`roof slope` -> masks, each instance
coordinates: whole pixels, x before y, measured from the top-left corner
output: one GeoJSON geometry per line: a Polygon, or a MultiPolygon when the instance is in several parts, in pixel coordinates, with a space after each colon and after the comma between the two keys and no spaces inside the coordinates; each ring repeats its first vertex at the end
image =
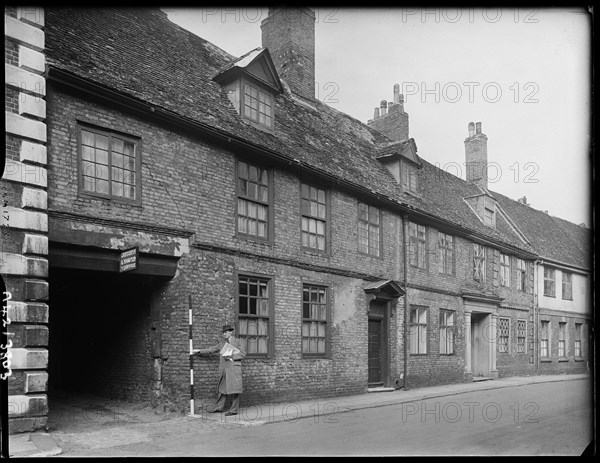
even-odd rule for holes
{"type": "Polygon", "coordinates": [[[331,176],[368,189],[381,196],[475,232],[488,238],[528,251],[533,252],[508,225],[500,223],[496,230],[482,224],[462,198],[480,192],[476,186],[446,172],[421,159],[423,166],[419,171],[421,195],[415,196],[405,193],[396,185],[390,172],[375,158],[382,153],[380,147],[393,143],[390,139],[363,123],[318,101],[307,104],[284,92],[275,97],[275,130],[271,134],[244,123],[219,85],[212,78],[238,59],[216,46],[169,21],[161,11],[146,9],[50,9],[46,11],[46,48],[48,65],[74,74],[80,77],[226,133],[291,158],[331,176]]]}
{"type": "Polygon", "coordinates": [[[562,263],[590,269],[591,261],[592,238],[591,231],[587,229],[560,218],[554,217],[498,193],[493,192],[493,195],[528,239],[540,257],[562,263]]]}

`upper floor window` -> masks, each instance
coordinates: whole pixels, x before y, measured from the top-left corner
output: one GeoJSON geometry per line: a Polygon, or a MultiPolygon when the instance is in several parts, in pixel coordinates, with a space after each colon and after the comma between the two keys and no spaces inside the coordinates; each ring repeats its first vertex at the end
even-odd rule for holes
{"type": "Polygon", "coordinates": [[[408,227],[409,243],[409,262],[412,266],[425,269],[427,265],[426,256],[426,247],[427,243],[426,238],[426,227],[409,221],[408,227]]]}
{"type": "Polygon", "coordinates": [[[248,355],[267,356],[269,352],[269,348],[271,336],[270,321],[271,323],[271,310],[270,279],[247,276],[239,276],[238,281],[238,313],[239,337],[248,355]]]}
{"type": "Polygon", "coordinates": [[[475,243],[474,242],[473,247],[474,256],[473,254],[473,276],[474,280],[482,282],[485,281],[486,255],[485,246],[475,243]]]}
{"type": "Polygon", "coordinates": [[[302,246],[322,251],[326,249],[327,210],[327,199],[326,191],[303,183],[301,186],[301,207],[302,221],[301,225],[302,239],[302,246]]]}
{"type": "Polygon", "coordinates": [[[527,267],[526,262],[522,259],[517,259],[517,286],[520,291],[526,291],[527,273],[527,267]]]}
{"type": "Polygon", "coordinates": [[[510,256],[505,254],[500,253],[500,285],[508,287],[510,286],[510,256]]]}
{"type": "Polygon", "coordinates": [[[326,287],[310,285],[304,285],[303,289],[302,312],[302,356],[325,356],[327,352],[327,330],[329,306],[326,287]]]}
{"type": "Polygon", "coordinates": [[[262,89],[257,86],[247,82],[244,82],[243,103],[243,113],[244,117],[254,122],[271,129],[273,128],[273,95],[269,92],[262,89]]]}
{"type": "Polygon", "coordinates": [[[544,267],[544,296],[555,297],[555,270],[551,268],[544,267]]]}
{"type": "Polygon", "coordinates": [[[85,126],[79,128],[80,185],[81,190],[85,193],[107,198],[136,202],[140,200],[140,163],[139,140],[131,137],[100,129],[85,126]]]}
{"type": "Polygon", "coordinates": [[[453,236],[448,234],[443,233],[438,231],[439,264],[440,272],[450,275],[454,275],[454,243],[453,236]]]}
{"type": "Polygon", "coordinates": [[[486,196],[483,203],[483,220],[485,225],[495,228],[496,224],[496,206],[493,200],[486,196]]]}
{"type": "Polygon", "coordinates": [[[380,211],[378,208],[359,202],[358,207],[358,251],[364,253],[379,257],[380,253],[380,211]]]}
{"type": "Polygon", "coordinates": [[[269,238],[270,206],[270,177],[269,172],[265,169],[240,161],[238,164],[238,180],[237,191],[238,195],[237,214],[237,219],[238,233],[267,239],[269,238]]]}
{"type": "Polygon", "coordinates": [[[401,161],[401,181],[403,189],[417,194],[418,184],[417,168],[416,166],[405,161],[401,161]]]}
{"type": "Polygon", "coordinates": [[[562,299],[568,300],[572,300],[573,299],[572,288],[572,273],[562,271],[562,299]]]}

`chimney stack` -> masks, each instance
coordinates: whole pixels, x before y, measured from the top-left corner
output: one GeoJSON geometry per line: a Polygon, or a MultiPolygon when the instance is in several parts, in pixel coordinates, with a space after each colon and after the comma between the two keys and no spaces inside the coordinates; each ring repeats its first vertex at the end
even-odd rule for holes
{"type": "Polygon", "coordinates": [[[487,167],[488,163],[487,156],[487,139],[486,135],[482,133],[481,122],[475,124],[472,122],[468,124],[469,136],[464,142],[465,144],[466,166],[466,180],[474,183],[487,190],[487,167]]]}
{"type": "Polygon", "coordinates": [[[261,22],[262,38],[262,47],[268,49],[280,78],[288,84],[292,93],[311,100],[315,100],[315,12],[309,8],[269,8],[268,17],[261,22]]]}
{"type": "Polygon", "coordinates": [[[399,84],[395,84],[393,88],[393,100],[388,103],[385,99],[381,101],[379,108],[375,108],[374,118],[366,123],[372,128],[378,131],[395,141],[403,141],[409,138],[408,114],[404,110],[404,97],[400,92],[400,88],[399,84]]]}

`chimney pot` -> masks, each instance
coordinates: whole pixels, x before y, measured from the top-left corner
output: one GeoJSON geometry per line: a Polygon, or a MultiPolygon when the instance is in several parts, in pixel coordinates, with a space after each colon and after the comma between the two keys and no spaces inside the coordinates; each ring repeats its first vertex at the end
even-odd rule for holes
{"type": "Polygon", "coordinates": [[[380,104],[381,112],[381,116],[385,116],[387,112],[387,102],[386,100],[382,100],[380,104]]]}
{"type": "Polygon", "coordinates": [[[470,137],[472,137],[475,133],[475,124],[472,122],[471,121],[468,125],[469,138],[470,137]]]}
{"type": "Polygon", "coordinates": [[[374,119],[378,119],[380,116],[380,110],[377,106],[374,110],[374,119]]]}
{"type": "Polygon", "coordinates": [[[476,134],[480,134],[482,133],[481,129],[482,124],[481,122],[477,122],[476,125],[476,134]]]}
{"type": "Polygon", "coordinates": [[[399,84],[394,84],[394,88],[393,95],[394,93],[394,98],[393,100],[394,104],[399,104],[400,102],[400,88],[399,84]]]}

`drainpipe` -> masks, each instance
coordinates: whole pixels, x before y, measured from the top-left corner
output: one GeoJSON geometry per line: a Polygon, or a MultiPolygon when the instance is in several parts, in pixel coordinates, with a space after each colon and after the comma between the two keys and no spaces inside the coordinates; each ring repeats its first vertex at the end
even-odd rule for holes
{"type": "Polygon", "coordinates": [[[404,288],[405,292],[404,297],[404,340],[403,345],[404,363],[403,384],[402,388],[406,390],[408,366],[407,364],[408,356],[408,315],[409,311],[408,306],[408,290],[407,286],[408,278],[408,266],[407,243],[407,235],[408,231],[407,226],[407,214],[402,215],[403,227],[403,247],[404,281],[404,288]]]}
{"type": "Polygon", "coordinates": [[[539,374],[540,353],[539,352],[539,266],[543,264],[543,260],[536,260],[534,263],[534,331],[534,353],[535,361],[534,365],[536,374],[539,374]]]}

